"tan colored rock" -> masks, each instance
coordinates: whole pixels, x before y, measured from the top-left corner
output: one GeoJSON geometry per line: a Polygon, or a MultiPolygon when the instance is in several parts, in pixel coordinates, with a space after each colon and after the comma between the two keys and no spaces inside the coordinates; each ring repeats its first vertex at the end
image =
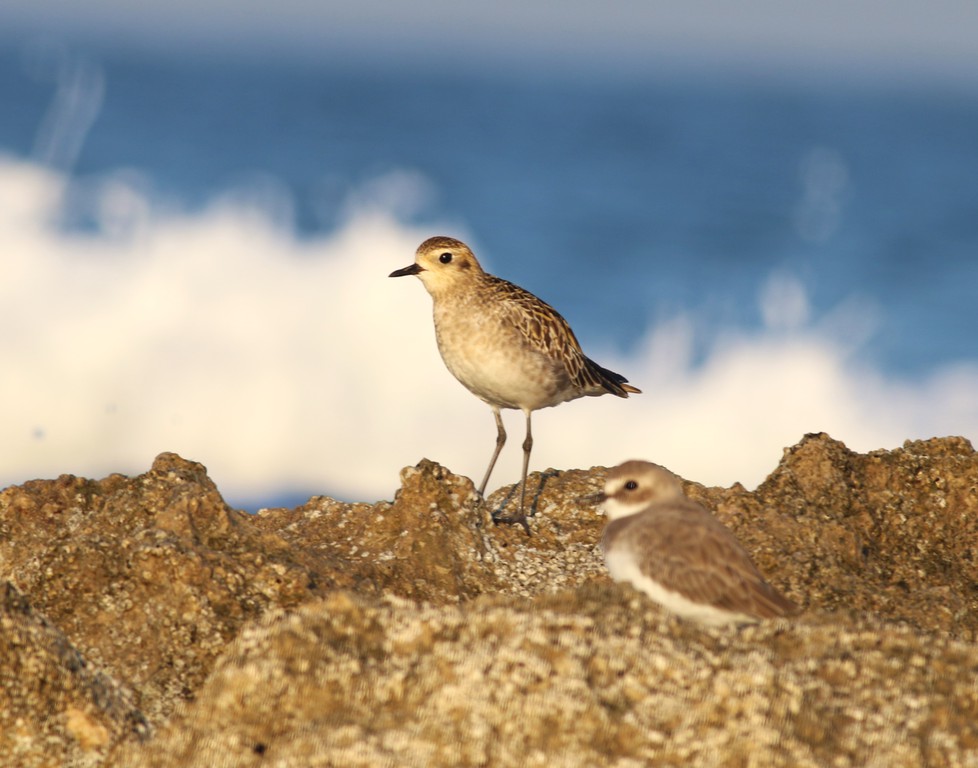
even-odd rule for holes
{"type": "Polygon", "coordinates": [[[609,583],[597,546],[604,520],[578,500],[601,487],[605,469],[536,472],[530,479],[536,510],[530,538],[519,527],[495,527],[488,513],[514,491],[503,487],[481,505],[470,482],[427,460],[402,472],[402,486],[393,502],[345,504],[319,496],[294,510],[267,510],[253,517],[228,508],[201,465],[165,453],[141,477],[36,481],[0,492],[0,580],[12,584],[3,624],[42,638],[1,647],[0,668],[9,705],[0,712],[0,758],[28,754],[35,765],[183,766],[284,765],[978,765],[978,459],[968,442],[956,437],[909,443],[899,450],[857,454],[825,435],[810,435],[791,449],[759,489],[685,487],[733,529],[773,584],[807,608],[801,619],[738,630],[704,630],[673,618],[632,590],[609,583]],[[106,699],[72,669],[73,660],[117,693],[106,699]],[[33,694],[27,669],[42,669],[47,685],[33,694]]]}
{"type": "Polygon", "coordinates": [[[453,475],[433,462],[422,460],[417,468],[407,467],[401,473],[402,484],[393,503],[345,504],[320,496],[293,510],[277,509],[261,511],[254,520],[257,529],[273,533],[310,557],[309,564],[312,569],[328,564],[327,572],[333,574],[332,583],[352,587],[361,592],[378,595],[388,591],[417,600],[455,602],[500,587],[487,563],[486,521],[479,498],[470,479],[453,475]]]}
{"type": "Polygon", "coordinates": [[[123,740],[143,741],[149,736],[149,729],[142,714],[134,705],[134,692],[89,664],[57,628],[32,609],[27,600],[10,582],[0,583],[0,746],[1,765],[19,767],[60,765],[93,766],[102,764],[110,747],[123,740]]]}
{"type": "Polygon", "coordinates": [[[736,486],[731,489],[688,489],[689,494],[704,500],[747,546],[759,567],[776,577],[775,583],[806,604],[821,610],[853,611],[856,615],[872,614],[928,631],[974,642],[978,639],[978,458],[968,440],[955,437],[905,443],[901,450],[857,454],[823,434],[807,436],[800,444],[786,450],[780,466],[751,494],[736,486]]]}
{"type": "Polygon", "coordinates": [[[777,622],[740,630],[705,630],[649,610],[644,596],[606,584],[592,584],[538,600],[482,597],[459,606],[420,605],[394,598],[366,600],[343,591],[291,613],[275,612],[243,631],[202,688],[197,702],[181,712],[149,748],[140,746],[121,753],[117,764],[150,768],[257,764],[257,755],[272,765],[308,766],[643,765],[883,766],[962,765],[978,760],[978,649],[969,644],[930,637],[868,618],[842,624],[819,617],[795,623],[777,622]]]}
{"type": "Polygon", "coordinates": [[[169,714],[176,701],[190,697],[245,621],[256,618],[270,605],[293,606],[315,595],[313,574],[296,561],[287,542],[256,530],[246,514],[228,509],[201,465],[162,453],[148,473],[132,479],[115,475],[98,482],[64,475],[55,481],[35,481],[0,492],[0,578],[10,579],[37,610],[62,631],[88,661],[138,691],[138,706],[153,725],[169,714]]]}

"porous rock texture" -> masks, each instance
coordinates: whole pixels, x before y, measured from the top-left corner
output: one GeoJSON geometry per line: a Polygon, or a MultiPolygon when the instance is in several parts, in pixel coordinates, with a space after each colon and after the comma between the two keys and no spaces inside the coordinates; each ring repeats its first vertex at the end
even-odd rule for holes
{"type": "Polygon", "coordinates": [[[824,434],[805,436],[757,490],[708,488],[687,481],[686,490],[733,530],[772,583],[805,607],[802,616],[747,627],[706,629],[666,614],[639,593],[608,581],[597,545],[605,521],[580,499],[601,487],[605,469],[536,472],[529,480],[536,511],[528,538],[520,527],[493,526],[490,515],[514,490],[507,486],[482,503],[470,482],[427,460],[404,470],[394,502],[347,504],[320,496],[299,507],[247,514],[228,508],[202,465],[163,453],[143,476],[34,481],[0,491],[0,765],[153,768],[244,766],[978,766],[978,456],[961,437],[908,442],[900,449],[858,455],[824,434]]]}

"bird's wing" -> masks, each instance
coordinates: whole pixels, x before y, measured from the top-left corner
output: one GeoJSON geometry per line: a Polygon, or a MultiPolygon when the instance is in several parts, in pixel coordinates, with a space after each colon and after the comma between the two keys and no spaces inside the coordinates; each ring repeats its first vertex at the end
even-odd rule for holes
{"type": "Polygon", "coordinates": [[[636,388],[624,386],[625,378],[598,365],[585,356],[577,339],[568,323],[557,310],[531,293],[505,280],[491,276],[492,281],[498,281],[497,289],[505,295],[508,321],[516,326],[529,346],[552,360],[559,361],[571,383],[580,390],[593,392],[603,390],[625,397],[629,391],[638,392],[636,388]]]}
{"type": "Polygon", "coordinates": [[[766,582],[734,535],[702,507],[694,502],[684,500],[659,504],[639,516],[629,540],[642,572],[694,602],[711,605],[723,610],[764,618],[786,615],[796,611],[794,604],[766,582]]]}

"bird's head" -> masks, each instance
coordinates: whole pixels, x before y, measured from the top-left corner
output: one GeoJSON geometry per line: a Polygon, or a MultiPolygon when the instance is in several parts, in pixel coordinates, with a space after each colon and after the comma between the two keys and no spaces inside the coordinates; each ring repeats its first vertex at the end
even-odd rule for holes
{"type": "Polygon", "coordinates": [[[460,286],[484,274],[479,262],[466,244],[458,240],[443,236],[436,236],[424,241],[418,248],[415,255],[415,262],[411,265],[393,272],[388,276],[395,277],[414,275],[418,276],[433,297],[445,291],[456,290],[460,286]]]}
{"type": "Polygon", "coordinates": [[[603,491],[595,496],[595,500],[602,502],[605,514],[612,520],[641,512],[654,503],[672,500],[683,497],[682,486],[677,476],[671,472],[657,465],[646,461],[630,460],[610,470],[607,474],[603,491]]]}

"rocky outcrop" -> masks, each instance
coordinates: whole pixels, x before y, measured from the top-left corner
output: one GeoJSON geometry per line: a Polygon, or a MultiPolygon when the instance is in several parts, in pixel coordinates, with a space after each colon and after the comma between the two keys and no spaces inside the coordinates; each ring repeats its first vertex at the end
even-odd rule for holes
{"type": "Polygon", "coordinates": [[[470,481],[427,461],[405,470],[394,502],[349,505],[320,496],[299,507],[248,515],[228,508],[201,465],[164,453],[144,476],[35,481],[0,491],[0,764],[36,766],[614,765],[978,765],[978,458],[967,441],[956,437],[909,443],[899,450],[857,454],[825,435],[807,435],[756,491],[685,486],[735,532],[772,583],[806,608],[801,617],[744,628],[704,629],[663,613],[644,596],[608,581],[597,546],[604,520],[579,500],[600,487],[605,469],[539,472],[530,477],[536,511],[530,538],[518,527],[494,527],[489,513],[513,491],[504,487],[482,504],[470,481]]]}

